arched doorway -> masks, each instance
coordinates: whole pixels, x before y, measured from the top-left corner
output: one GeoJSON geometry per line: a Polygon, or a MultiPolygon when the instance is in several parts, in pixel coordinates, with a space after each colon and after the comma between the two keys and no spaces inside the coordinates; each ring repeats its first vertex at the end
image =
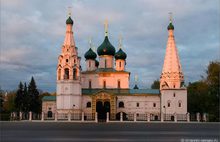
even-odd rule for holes
{"type": "Polygon", "coordinates": [[[101,102],[103,101],[97,101],[96,104],[96,111],[98,114],[98,121],[101,122],[105,122],[106,120],[106,116],[108,111],[110,114],[110,102],[108,101],[101,102]]]}
{"type": "Polygon", "coordinates": [[[48,118],[52,118],[52,111],[48,111],[47,116],[48,118]]]}

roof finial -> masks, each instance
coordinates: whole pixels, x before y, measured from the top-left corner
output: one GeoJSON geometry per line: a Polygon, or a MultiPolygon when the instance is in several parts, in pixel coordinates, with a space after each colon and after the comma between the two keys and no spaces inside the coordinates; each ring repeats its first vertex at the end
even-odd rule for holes
{"type": "Polygon", "coordinates": [[[89,37],[89,46],[92,50],[92,37],[89,37]]]}
{"type": "Polygon", "coordinates": [[[123,39],[121,33],[119,36],[119,49],[123,48],[122,47],[122,41],[123,39]]]}
{"type": "Polygon", "coordinates": [[[104,23],[105,32],[105,36],[108,36],[108,20],[106,19],[104,23]]]}
{"type": "Polygon", "coordinates": [[[173,21],[173,16],[172,12],[169,12],[169,18],[171,24],[173,21]]]}
{"type": "Polygon", "coordinates": [[[138,82],[138,75],[135,75],[135,84],[139,83],[138,82]]]}
{"type": "Polygon", "coordinates": [[[70,5],[68,8],[68,16],[71,17],[71,11],[72,7],[70,5]]]}

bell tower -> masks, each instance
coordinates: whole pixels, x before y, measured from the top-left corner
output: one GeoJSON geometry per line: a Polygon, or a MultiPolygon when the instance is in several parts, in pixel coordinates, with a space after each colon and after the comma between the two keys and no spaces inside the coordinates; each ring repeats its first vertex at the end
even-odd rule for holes
{"type": "Polygon", "coordinates": [[[57,73],[57,91],[56,89],[57,97],[57,110],[60,111],[80,111],[81,109],[81,80],[80,76],[81,72],[80,63],[80,57],[78,57],[78,53],[77,48],[75,45],[74,36],[72,28],[74,23],[71,17],[71,13],[70,12],[68,18],[66,21],[66,32],[64,42],[63,44],[61,53],[58,58],[57,73]]]}
{"type": "Polygon", "coordinates": [[[187,90],[185,86],[184,85],[184,77],[181,66],[175,41],[174,36],[174,27],[172,21],[172,16],[170,13],[170,22],[167,28],[168,32],[168,38],[166,50],[166,54],[165,55],[163,69],[160,77],[160,81],[161,101],[161,112],[169,114],[173,114],[175,113],[182,114],[186,114],[187,112],[187,90]]]}

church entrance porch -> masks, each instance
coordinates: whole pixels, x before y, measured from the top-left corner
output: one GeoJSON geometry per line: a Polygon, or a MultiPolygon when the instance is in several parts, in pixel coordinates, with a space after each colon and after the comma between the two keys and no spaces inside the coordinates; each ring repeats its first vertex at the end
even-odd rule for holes
{"type": "Polygon", "coordinates": [[[98,117],[98,121],[101,122],[106,122],[107,115],[107,111],[111,117],[110,113],[111,114],[116,114],[116,96],[108,93],[104,91],[102,91],[97,93],[92,96],[92,113],[96,113],[97,111],[98,117]]]}
{"type": "Polygon", "coordinates": [[[108,111],[110,114],[110,104],[109,100],[104,100],[106,101],[97,101],[96,104],[96,111],[98,114],[98,121],[101,122],[105,122],[106,121],[107,113],[108,111]]]}

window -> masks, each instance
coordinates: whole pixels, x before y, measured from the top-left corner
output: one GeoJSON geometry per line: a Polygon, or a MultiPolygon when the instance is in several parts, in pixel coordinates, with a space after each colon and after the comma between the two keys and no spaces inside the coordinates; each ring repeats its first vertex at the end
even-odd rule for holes
{"type": "Polygon", "coordinates": [[[91,102],[87,102],[86,106],[87,108],[91,108],[91,102]]]}
{"type": "Polygon", "coordinates": [[[107,66],[107,60],[105,58],[105,69],[107,66]]]}
{"type": "Polygon", "coordinates": [[[182,102],[180,101],[178,101],[178,106],[181,107],[182,107],[182,102]]]}
{"type": "Polygon", "coordinates": [[[91,67],[91,62],[89,60],[89,67],[91,67]]]}
{"type": "Polygon", "coordinates": [[[153,107],[156,107],[156,103],[153,103],[153,107]]]}
{"type": "Polygon", "coordinates": [[[177,95],[174,93],[173,96],[174,97],[177,95]]]}
{"type": "Polygon", "coordinates": [[[124,102],[120,101],[119,104],[119,108],[124,108],[124,102]]]}
{"type": "Polygon", "coordinates": [[[121,69],[121,62],[119,62],[119,66],[121,69]]]}
{"type": "Polygon", "coordinates": [[[77,70],[75,69],[73,69],[73,79],[76,80],[77,79],[76,74],[77,76],[77,70]]]}
{"type": "Polygon", "coordinates": [[[68,62],[68,59],[66,59],[66,62],[68,62]]]}
{"type": "Polygon", "coordinates": [[[104,79],[103,84],[103,88],[106,88],[106,81],[104,79]]]}
{"type": "Polygon", "coordinates": [[[171,103],[169,100],[167,103],[168,108],[169,106],[170,108],[171,103]]]}
{"type": "Polygon", "coordinates": [[[69,79],[69,69],[67,68],[65,68],[64,73],[65,71],[64,78],[65,79],[69,79]]]}
{"type": "Polygon", "coordinates": [[[92,82],[93,81],[89,80],[89,87],[91,90],[92,86],[92,82]]]}
{"type": "Polygon", "coordinates": [[[61,78],[61,69],[59,69],[58,72],[58,80],[62,79],[61,78]]]}
{"type": "Polygon", "coordinates": [[[118,80],[118,88],[121,88],[120,80],[118,80]]]}
{"type": "Polygon", "coordinates": [[[136,103],[136,107],[139,107],[139,103],[136,103]]]}

